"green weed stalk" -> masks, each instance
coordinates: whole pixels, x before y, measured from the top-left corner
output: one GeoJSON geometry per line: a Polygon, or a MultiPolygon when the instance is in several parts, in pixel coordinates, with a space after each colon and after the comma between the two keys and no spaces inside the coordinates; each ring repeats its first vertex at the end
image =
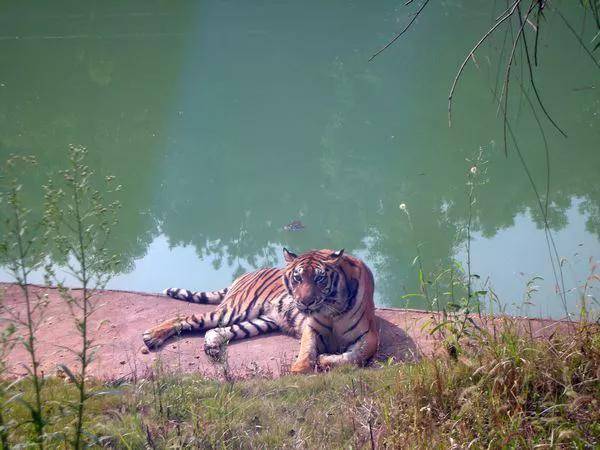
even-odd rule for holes
{"type": "MultiPolygon", "coordinates": [[[[16,331],[14,324],[9,323],[9,325],[0,331],[0,445],[2,450],[6,450],[10,449],[9,438],[9,425],[5,417],[4,412],[9,406],[8,396],[10,384],[5,378],[7,368],[6,361],[7,354],[13,349],[15,342],[13,337],[16,331]]],[[[3,292],[0,290],[0,313],[3,317],[6,308],[3,303],[3,292]]]]}
{"type": "MultiPolygon", "coordinates": [[[[29,275],[42,265],[45,255],[44,243],[40,236],[41,222],[35,219],[25,204],[23,197],[23,187],[19,180],[23,172],[36,164],[34,157],[12,156],[5,163],[1,170],[0,210],[1,229],[0,246],[0,262],[6,266],[22,293],[24,299],[25,313],[24,317],[11,308],[3,307],[4,319],[9,322],[12,332],[16,332],[19,341],[27,351],[30,366],[26,368],[29,374],[28,380],[33,388],[33,400],[29,401],[21,396],[13,397],[13,401],[18,401],[26,407],[30,414],[29,423],[33,425],[35,436],[35,445],[40,449],[44,448],[44,430],[46,423],[44,415],[42,398],[43,376],[40,370],[40,359],[37,347],[36,332],[41,322],[46,303],[44,298],[31,291],[29,284],[29,275]]],[[[8,446],[8,434],[4,423],[0,436],[4,445],[8,446]]]]}
{"type": "MultiPolygon", "coordinates": [[[[89,320],[98,307],[93,300],[97,289],[104,288],[114,272],[119,261],[117,256],[108,252],[107,245],[112,229],[117,222],[116,213],[120,205],[117,201],[107,202],[101,193],[93,187],[93,171],[85,164],[86,152],[84,147],[72,145],[69,149],[69,167],[59,172],[58,180],[51,179],[45,187],[45,218],[59,257],[66,270],[77,282],[81,288],[78,295],[66,287],[64,281],[59,279],[55,270],[48,268],[48,277],[56,281],[61,296],[67,303],[75,321],[76,328],[81,337],[81,348],[74,351],[79,364],[79,370],[76,375],[66,366],[61,367],[77,388],[78,396],[75,406],[76,422],[72,438],[72,446],[76,449],[83,448],[85,406],[86,402],[93,394],[88,391],[86,378],[90,364],[93,360],[95,347],[89,336],[89,320]]],[[[104,192],[109,193],[120,190],[120,186],[112,187],[113,177],[107,177],[104,192]]]]}

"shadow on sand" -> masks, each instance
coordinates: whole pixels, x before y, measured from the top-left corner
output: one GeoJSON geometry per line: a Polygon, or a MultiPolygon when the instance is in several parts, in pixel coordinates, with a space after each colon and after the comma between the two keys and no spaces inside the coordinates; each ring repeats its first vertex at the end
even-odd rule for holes
{"type": "Polygon", "coordinates": [[[419,360],[422,356],[413,339],[400,327],[380,317],[377,317],[378,324],[380,332],[380,342],[378,351],[374,359],[380,361],[392,358],[397,362],[414,362],[419,360]]]}

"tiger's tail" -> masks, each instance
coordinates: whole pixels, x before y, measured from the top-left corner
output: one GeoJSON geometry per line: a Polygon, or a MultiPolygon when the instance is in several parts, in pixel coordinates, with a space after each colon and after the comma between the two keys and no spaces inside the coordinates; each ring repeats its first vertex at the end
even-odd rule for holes
{"type": "Polygon", "coordinates": [[[228,288],[215,291],[200,291],[194,292],[186,289],[178,288],[167,288],[162,292],[166,295],[172,298],[193,303],[206,304],[220,304],[228,292],[228,288]]]}

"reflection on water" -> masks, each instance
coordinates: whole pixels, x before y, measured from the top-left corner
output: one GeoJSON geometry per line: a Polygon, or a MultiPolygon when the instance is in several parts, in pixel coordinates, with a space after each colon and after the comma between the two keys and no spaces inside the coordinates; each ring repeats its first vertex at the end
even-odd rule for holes
{"type": "MultiPolygon", "coordinates": [[[[537,201],[514,152],[505,157],[499,144],[502,135],[489,89],[497,72],[482,52],[478,69],[469,68],[457,92],[453,129],[447,127],[446,104],[448,85],[464,52],[487,25],[492,11],[458,2],[430,9],[408,36],[371,64],[366,60],[407,18],[408,10],[394,2],[338,1],[326,2],[275,2],[258,6],[252,2],[52,2],[23,2],[0,5],[0,157],[13,153],[36,154],[42,164],[27,182],[33,188],[62,163],[68,143],[79,143],[89,148],[91,165],[102,174],[115,174],[125,186],[122,218],[112,245],[125,254],[125,267],[110,286],[123,289],[157,291],[174,284],[194,288],[221,288],[236,275],[255,266],[279,264],[282,244],[300,252],[310,248],[343,248],[366,259],[376,274],[378,304],[419,307],[424,304],[399,298],[416,290],[415,245],[418,241],[426,270],[446,267],[454,258],[464,262],[464,228],[466,221],[466,159],[483,147],[488,163],[487,183],[477,189],[478,201],[474,206],[473,271],[490,278],[507,303],[519,301],[527,277],[538,274],[545,278],[530,313],[559,316],[562,312],[550,266],[537,201]],[[397,205],[407,203],[415,227],[414,234],[397,205]],[[297,232],[283,231],[283,225],[299,219],[307,227],[297,232]]],[[[567,289],[575,286],[588,274],[587,258],[600,256],[600,190],[597,181],[600,168],[600,101],[598,74],[569,34],[559,24],[543,37],[541,89],[547,106],[570,136],[565,139],[547,127],[551,167],[549,220],[565,263],[567,289]]],[[[520,143],[536,183],[545,191],[544,147],[525,101],[516,93],[512,98],[520,143]]],[[[488,55],[498,55],[500,37],[488,55]]],[[[575,310],[575,292],[570,292],[571,310],[575,310]]]]}

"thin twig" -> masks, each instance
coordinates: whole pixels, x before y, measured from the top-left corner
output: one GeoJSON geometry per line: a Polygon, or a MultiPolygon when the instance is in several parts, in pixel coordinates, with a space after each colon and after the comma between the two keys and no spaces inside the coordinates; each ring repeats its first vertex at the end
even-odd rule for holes
{"type": "MultiPolygon", "coordinates": [[[[504,152],[506,156],[508,154],[507,141],[507,123],[509,86],[511,69],[512,67],[517,45],[524,30],[525,23],[520,21],[520,25],[515,38],[514,39],[513,44],[506,67],[506,71],[504,81],[503,89],[501,92],[499,105],[504,98],[503,119],[503,132],[504,152]]],[[[534,3],[532,2],[526,16],[527,19],[532,9],[534,3]]],[[[520,2],[518,2],[516,6],[520,18],[520,2]]]]}
{"type": "MultiPolygon", "coordinates": [[[[524,47],[527,61],[527,65],[529,70],[530,80],[532,87],[538,103],[540,106],[544,114],[547,118],[558,131],[559,131],[566,139],[567,135],[558,125],[552,118],[546,109],[542,101],[540,96],[536,85],[529,53],[526,35],[524,32],[523,39],[524,47]]],[[[519,18],[521,21],[521,14],[519,10],[519,18]]]]}
{"type": "Polygon", "coordinates": [[[543,18],[542,9],[542,2],[538,3],[538,8],[536,26],[536,30],[534,48],[534,63],[537,68],[538,65],[538,49],[539,39],[541,24],[541,18],[543,18]]]}
{"type": "Polygon", "coordinates": [[[553,9],[561,18],[565,24],[575,37],[579,43],[586,53],[598,68],[600,68],[600,63],[596,60],[594,56],[584,43],[581,37],[577,32],[571,25],[560,11],[554,7],[553,9]]]}
{"type": "Polygon", "coordinates": [[[452,101],[455,89],[465,67],[471,56],[504,21],[511,17],[514,11],[521,0],[516,0],[511,7],[505,11],[505,15],[500,17],[496,22],[480,39],[473,48],[467,55],[460,66],[452,84],[449,94],[448,101],[448,119],[449,127],[451,127],[451,115],[452,101]],[[506,11],[510,11],[507,14],[506,11]]]}
{"type": "MultiPolygon", "coordinates": [[[[537,123],[544,144],[546,168],[546,185],[545,202],[542,214],[544,217],[544,231],[554,278],[557,285],[559,284],[558,272],[556,268],[557,264],[560,272],[561,289],[564,293],[564,283],[563,276],[557,249],[552,235],[549,231],[548,217],[550,192],[550,179],[551,175],[550,170],[550,163],[549,146],[540,120],[536,112],[532,101],[526,91],[522,83],[520,83],[521,89],[531,109],[533,115],[537,123]],[[556,258],[556,264],[555,266],[555,258],[556,258]]],[[[566,309],[566,299],[563,299],[563,305],[566,309]]],[[[568,310],[564,312],[568,314],[568,310]]]]}
{"type": "Polygon", "coordinates": [[[530,170],[519,147],[516,137],[509,122],[507,120],[507,127],[512,141],[518,156],[535,195],[538,205],[543,217],[546,237],[548,243],[550,256],[556,283],[560,282],[559,295],[564,307],[567,319],[570,320],[566,300],[564,284],[564,277],[556,244],[552,235],[548,219],[541,201],[540,195],[530,170]],[[554,264],[553,256],[555,257],[558,265],[558,272],[557,274],[554,264]],[[560,276],[560,281],[558,275],[558,273],[560,276]]]}
{"type": "MultiPolygon", "coordinates": [[[[368,61],[370,62],[376,57],[396,42],[404,33],[408,31],[408,30],[416,20],[427,5],[430,0],[425,0],[419,9],[403,30],[398,33],[383,47],[371,56],[368,61]]],[[[405,5],[411,4],[412,0],[405,2],[405,5]]]]}

